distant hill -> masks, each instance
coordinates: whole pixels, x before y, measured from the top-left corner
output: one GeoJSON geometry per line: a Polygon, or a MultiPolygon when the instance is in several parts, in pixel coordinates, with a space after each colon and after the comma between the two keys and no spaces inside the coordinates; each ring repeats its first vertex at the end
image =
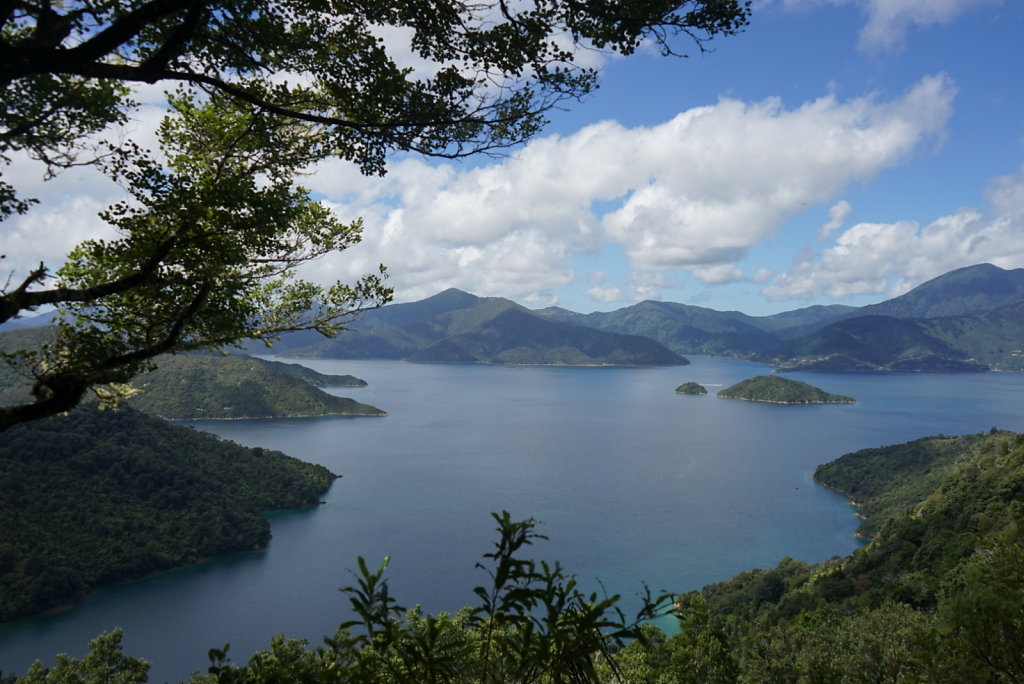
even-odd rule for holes
{"type": "Polygon", "coordinates": [[[125,408],[115,412],[82,407],[68,415],[13,426],[0,435],[0,471],[3,475],[0,511],[4,534],[0,535],[0,622],[60,607],[79,600],[94,586],[124,581],[196,562],[211,555],[263,548],[270,538],[270,527],[260,511],[315,505],[335,477],[323,467],[308,464],[275,451],[246,447],[125,408]]]}
{"type": "MultiPolygon", "coordinates": [[[[452,288],[420,301],[390,305],[364,313],[336,338],[327,338],[310,331],[286,334],[272,348],[276,355],[313,358],[390,359],[429,363],[544,364],[557,365],[667,365],[687,363],[684,354],[736,357],[777,365],[780,369],[840,372],[974,372],[992,370],[1024,371],[1024,269],[1005,270],[987,263],[950,271],[888,301],[860,308],[839,305],[806,307],[769,316],[756,316],[672,302],[645,301],[610,312],[577,313],[557,306],[531,311],[505,298],[477,296],[452,288]]],[[[266,347],[253,345],[249,351],[266,352],[266,347]]]]}
{"type": "Polygon", "coordinates": [[[975,359],[970,351],[954,346],[956,335],[949,336],[950,342],[940,338],[931,324],[927,321],[880,316],[861,316],[832,323],[806,336],[784,343],[762,359],[779,366],[784,370],[810,370],[840,372],[884,371],[927,372],[974,372],[987,370],[986,366],[975,359]]]}
{"type": "MultiPolygon", "coordinates": [[[[322,392],[314,383],[324,386],[342,384],[308,369],[281,368],[288,365],[250,357],[190,354],[182,354],[158,359],[158,369],[138,377],[134,384],[146,387],[145,391],[127,401],[129,405],[146,413],[172,419],[219,419],[339,415],[383,416],[385,412],[375,407],[322,392]]],[[[357,379],[350,376],[333,376],[348,383],[357,379]]]]}
{"type": "Polygon", "coordinates": [[[954,270],[921,284],[905,294],[877,304],[865,306],[857,310],[856,315],[879,315],[903,318],[934,318],[971,316],[997,309],[1016,301],[1024,300],[1024,269],[1005,270],[991,264],[984,263],[954,270]]]}
{"type": "Polygon", "coordinates": [[[289,363],[267,359],[257,359],[274,370],[303,380],[316,387],[367,387],[367,382],[354,376],[350,375],[323,374],[297,363],[289,363]]]}
{"type": "Polygon", "coordinates": [[[566,321],[550,320],[507,299],[478,297],[455,289],[451,289],[422,301],[388,306],[364,313],[351,327],[336,338],[304,344],[309,338],[298,340],[286,336],[273,351],[291,356],[325,358],[391,358],[423,363],[465,363],[551,365],[682,365],[687,360],[649,338],[598,330],[566,321]]]}
{"type": "Polygon", "coordinates": [[[669,302],[645,301],[628,307],[607,313],[598,312],[571,317],[560,311],[542,310],[545,315],[610,332],[648,337],[679,353],[728,356],[744,356],[768,349],[780,339],[755,318],[739,312],[720,312],[712,309],[669,302]]]}
{"type": "Polygon", "coordinates": [[[717,397],[781,404],[855,403],[854,398],[826,392],[809,384],[773,375],[771,376],[760,376],[742,381],[718,392],[717,397]]]}
{"type": "Polygon", "coordinates": [[[890,371],[945,372],[983,371],[989,368],[1024,371],[1024,269],[1004,270],[988,263],[955,270],[922,284],[903,295],[881,303],[859,308],[838,305],[809,307],[762,317],[668,302],[646,301],[614,311],[579,314],[553,306],[536,312],[548,318],[628,334],[648,335],[678,353],[738,357],[776,364],[785,369],[818,370],[837,372],[890,371]]]}

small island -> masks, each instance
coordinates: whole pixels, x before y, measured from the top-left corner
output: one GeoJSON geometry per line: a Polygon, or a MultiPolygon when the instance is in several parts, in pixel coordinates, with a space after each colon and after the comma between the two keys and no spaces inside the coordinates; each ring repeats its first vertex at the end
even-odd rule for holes
{"type": "Polygon", "coordinates": [[[675,389],[676,394],[697,395],[705,395],[708,393],[706,388],[695,382],[686,382],[675,389]]]}
{"type": "Polygon", "coordinates": [[[734,399],[783,404],[855,403],[856,399],[846,396],[829,393],[803,382],[791,380],[777,376],[760,376],[740,382],[717,393],[719,397],[734,399]]]}

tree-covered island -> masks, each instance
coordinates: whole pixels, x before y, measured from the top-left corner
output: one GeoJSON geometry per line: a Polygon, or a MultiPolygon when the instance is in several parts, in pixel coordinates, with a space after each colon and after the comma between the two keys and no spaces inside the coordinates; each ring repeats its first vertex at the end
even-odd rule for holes
{"type": "Polygon", "coordinates": [[[725,398],[772,403],[785,404],[855,403],[855,399],[847,396],[830,393],[803,382],[795,381],[774,375],[772,376],[760,376],[742,381],[719,392],[717,396],[725,398]]]}
{"type": "Polygon", "coordinates": [[[676,394],[697,395],[705,395],[708,393],[706,388],[699,384],[691,381],[678,386],[675,390],[676,394]]]}

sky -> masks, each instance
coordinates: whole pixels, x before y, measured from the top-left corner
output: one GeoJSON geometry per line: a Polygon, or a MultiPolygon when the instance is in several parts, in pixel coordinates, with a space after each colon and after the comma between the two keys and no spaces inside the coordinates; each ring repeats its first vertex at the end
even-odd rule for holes
{"type": "MultiPolygon", "coordinates": [[[[949,270],[986,261],[1004,268],[1024,268],[1024,3],[1019,0],[755,0],[750,25],[742,35],[713,40],[710,52],[681,59],[659,57],[650,49],[626,58],[588,52],[584,58],[601,68],[601,89],[566,111],[555,111],[541,136],[500,158],[476,158],[460,162],[407,156],[392,159],[385,178],[365,177],[344,161],[323,163],[302,181],[343,220],[363,217],[363,243],[306,267],[303,276],[320,282],[351,281],[385,263],[397,301],[415,301],[453,286],[478,295],[507,297],[531,308],[555,305],[581,312],[614,310],[649,298],[763,315],[819,304],[862,305],[888,299],[949,270]]],[[[24,192],[45,200],[38,209],[4,223],[5,272],[18,273],[42,260],[54,267],[75,242],[106,230],[95,214],[118,196],[89,169],[74,169],[44,184],[28,162],[17,160],[6,172],[24,192]]],[[[159,113],[145,107],[136,114],[139,137],[145,138],[159,113]]]]}

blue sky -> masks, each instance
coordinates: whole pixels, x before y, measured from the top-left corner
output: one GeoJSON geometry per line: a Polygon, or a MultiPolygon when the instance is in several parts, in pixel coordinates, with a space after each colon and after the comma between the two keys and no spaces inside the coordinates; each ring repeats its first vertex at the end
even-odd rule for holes
{"type": "MultiPolygon", "coordinates": [[[[567,111],[552,112],[550,126],[536,140],[500,159],[480,158],[461,163],[408,157],[392,160],[387,178],[365,178],[343,162],[325,163],[304,181],[343,218],[364,218],[364,243],[311,266],[304,275],[321,281],[348,280],[387,264],[398,301],[416,300],[453,286],[484,296],[504,296],[534,308],[554,304],[582,312],[616,309],[647,298],[764,315],[814,304],[864,304],[888,298],[954,268],[987,261],[1009,269],[1024,265],[1024,2],[1008,0],[758,0],[746,33],[713,41],[708,54],[673,60],[644,51],[628,58],[584,54],[602,69],[601,90],[567,111]]],[[[5,249],[29,266],[43,258],[54,265],[75,240],[103,232],[93,215],[114,196],[82,173],[67,173],[56,183],[24,188],[46,200],[39,210],[8,223],[5,249]]],[[[144,139],[159,113],[141,109],[138,135],[144,139]]]]}

